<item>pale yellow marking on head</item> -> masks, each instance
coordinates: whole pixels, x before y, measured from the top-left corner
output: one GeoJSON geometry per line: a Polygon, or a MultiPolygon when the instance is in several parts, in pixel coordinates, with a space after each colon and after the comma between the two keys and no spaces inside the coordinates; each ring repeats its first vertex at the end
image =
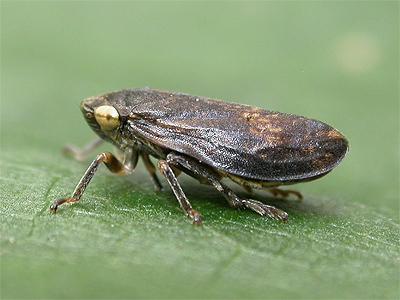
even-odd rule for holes
{"type": "Polygon", "coordinates": [[[97,107],[94,111],[95,118],[98,124],[100,125],[101,129],[108,131],[112,130],[116,128],[120,125],[119,114],[117,110],[112,106],[105,105],[103,106],[97,107]]]}

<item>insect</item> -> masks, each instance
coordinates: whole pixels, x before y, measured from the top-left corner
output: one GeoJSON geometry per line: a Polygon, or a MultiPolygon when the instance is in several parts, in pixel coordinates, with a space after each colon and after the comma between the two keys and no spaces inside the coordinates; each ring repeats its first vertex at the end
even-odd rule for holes
{"type": "Polygon", "coordinates": [[[78,202],[100,164],[104,163],[111,172],[121,175],[126,175],[133,172],[140,156],[157,190],[161,190],[162,186],[156,174],[157,169],[149,156],[158,160],[158,169],[170,186],[181,208],[194,224],[202,224],[202,215],[193,208],[177,180],[177,176],[182,172],[212,186],[223,195],[230,205],[235,208],[247,208],[261,215],[284,221],[288,218],[287,212],[253,199],[240,198],[222,179],[227,178],[243,187],[248,193],[255,189],[267,189],[275,195],[285,196],[293,194],[301,198],[301,194],[295,191],[281,190],[279,186],[314,180],[327,174],[340,163],[348,149],[348,142],[342,134],[330,126],[319,121],[285,113],[274,112],[251,106],[229,103],[219,100],[179,93],[144,88],[117,91],[83,100],[80,107],[87,122],[100,138],[81,150],[70,146],[66,150],[76,158],[82,160],[104,140],[116,146],[119,156],[108,152],[101,153],[94,159],[77,185],[71,197],[57,200],[49,207],[54,213],[62,203],[78,202]]]}

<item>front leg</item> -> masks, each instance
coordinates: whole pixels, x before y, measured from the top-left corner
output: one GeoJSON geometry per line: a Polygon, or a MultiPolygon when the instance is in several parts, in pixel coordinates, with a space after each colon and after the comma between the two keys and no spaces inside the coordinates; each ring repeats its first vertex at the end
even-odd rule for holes
{"type": "MultiPolygon", "coordinates": [[[[53,202],[49,210],[55,213],[60,205],[67,203],[71,203],[79,201],[88,185],[96,172],[100,164],[104,163],[111,172],[120,175],[125,175],[131,173],[136,165],[129,164],[125,165],[118,160],[112,153],[108,152],[103,152],[96,157],[90,165],[78,183],[71,197],[59,199],[53,202]]],[[[128,155],[131,155],[131,152],[128,152],[128,155]]]]}
{"type": "Polygon", "coordinates": [[[103,144],[104,140],[100,138],[97,138],[83,147],[84,148],[79,148],[73,145],[68,145],[64,146],[63,151],[64,154],[73,158],[76,160],[80,161],[84,161],[93,151],[101,145],[103,144]]]}

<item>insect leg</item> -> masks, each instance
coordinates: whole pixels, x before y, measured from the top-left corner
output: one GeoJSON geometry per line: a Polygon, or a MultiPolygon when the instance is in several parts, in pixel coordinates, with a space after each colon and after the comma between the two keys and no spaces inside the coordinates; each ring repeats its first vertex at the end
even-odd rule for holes
{"type": "Polygon", "coordinates": [[[180,166],[202,177],[205,177],[209,182],[212,185],[226,198],[229,204],[233,207],[242,207],[244,206],[254,211],[263,216],[268,216],[275,219],[280,220],[286,221],[288,216],[286,212],[272,206],[267,205],[259,201],[252,199],[242,199],[235,194],[231,189],[221,182],[219,177],[215,173],[193,160],[184,156],[171,153],[167,155],[167,161],[168,163],[180,166]]]}
{"type": "Polygon", "coordinates": [[[247,184],[243,183],[242,185],[241,183],[241,187],[249,194],[254,194],[254,192],[251,186],[247,184]]]}
{"type": "Polygon", "coordinates": [[[112,153],[108,152],[103,152],[96,157],[87,169],[75,188],[73,193],[71,197],[59,199],[53,202],[53,203],[50,207],[51,212],[56,212],[59,206],[65,203],[70,203],[79,201],[88,185],[96,172],[100,164],[104,163],[110,171],[119,175],[125,175],[131,173],[133,169],[129,168],[134,166],[128,167],[120,162],[112,153]]]}
{"type": "Polygon", "coordinates": [[[167,161],[171,164],[176,166],[180,166],[190,171],[196,175],[200,177],[205,181],[212,185],[220,192],[227,196],[226,198],[231,207],[239,207],[243,206],[241,200],[234,194],[232,190],[231,190],[221,183],[218,175],[204,167],[192,160],[181,155],[173,154],[175,153],[171,153],[167,155],[167,161]]]}
{"type": "Polygon", "coordinates": [[[303,198],[302,194],[300,192],[293,190],[284,190],[277,188],[270,188],[266,190],[272,194],[272,195],[276,197],[276,196],[280,196],[284,198],[286,198],[291,195],[295,195],[300,202],[303,198]]]}
{"type": "Polygon", "coordinates": [[[162,190],[162,186],[156,174],[156,168],[152,162],[151,161],[148,154],[142,152],[141,155],[142,158],[145,166],[147,170],[150,175],[154,185],[156,191],[160,191],[162,190]]]}
{"type": "Polygon", "coordinates": [[[172,190],[182,209],[183,209],[187,216],[191,218],[194,224],[199,225],[202,223],[202,218],[199,212],[193,209],[191,205],[183,191],[173,171],[168,162],[164,160],[160,160],[158,163],[158,167],[167,180],[172,190]]]}
{"type": "Polygon", "coordinates": [[[92,151],[99,147],[104,141],[103,139],[99,138],[97,138],[86,145],[81,149],[73,145],[68,145],[64,146],[63,151],[64,154],[68,156],[72,157],[76,160],[80,161],[84,161],[92,151]]]}

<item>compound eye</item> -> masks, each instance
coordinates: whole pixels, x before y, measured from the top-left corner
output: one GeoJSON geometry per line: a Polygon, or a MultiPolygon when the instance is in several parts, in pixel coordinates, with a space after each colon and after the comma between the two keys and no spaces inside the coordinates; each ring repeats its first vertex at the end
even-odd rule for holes
{"type": "Polygon", "coordinates": [[[117,110],[112,106],[110,106],[104,105],[106,106],[101,106],[96,108],[94,111],[95,118],[98,124],[100,125],[101,129],[108,131],[112,130],[116,128],[120,125],[119,115],[117,110]]]}

